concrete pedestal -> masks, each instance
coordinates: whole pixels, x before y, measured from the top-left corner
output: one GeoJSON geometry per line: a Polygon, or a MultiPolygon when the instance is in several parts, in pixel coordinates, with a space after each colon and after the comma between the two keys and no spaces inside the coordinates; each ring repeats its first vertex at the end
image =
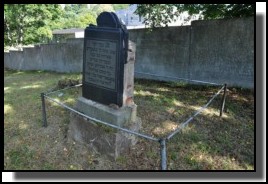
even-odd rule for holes
{"type": "MultiPolygon", "coordinates": [[[[137,142],[137,137],[128,133],[109,127],[105,125],[88,120],[80,116],[75,113],[71,113],[70,118],[70,122],[68,136],[80,143],[85,144],[91,148],[98,152],[102,155],[105,155],[112,160],[115,160],[119,156],[123,154],[133,145],[137,142]]],[[[130,106],[125,106],[118,108],[108,106],[80,97],[77,102],[76,107],[77,110],[89,116],[103,121],[109,123],[134,131],[138,132],[141,126],[141,122],[140,118],[136,117],[137,106],[134,103],[130,106]]]]}

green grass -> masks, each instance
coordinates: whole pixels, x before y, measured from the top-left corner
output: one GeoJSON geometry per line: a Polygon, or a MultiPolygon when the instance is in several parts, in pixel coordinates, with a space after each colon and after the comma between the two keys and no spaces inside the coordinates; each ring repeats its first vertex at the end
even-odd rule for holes
{"type": "MultiPolygon", "coordinates": [[[[118,158],[116,162],[111,162],[90,150],[85,146],[68,139],[69,112],[60,107],[56,103],[46,101],[48,128],[42,128],[42,118],[40,93],[55,88],[59,80],[67,78],[76,79],[81,79],[81,74],[66,74],[38,71],[23,72],[5,70],[4,76],[4,170],[78,170],[101,169],[159,169],[160,162],[159,151],[159,144],[143,139],[138,139],[138,143],[132,147],[129,153],[118,158]]],[[[167,144],[168,169],[175,170],[254,170],[254,99],[252,91],[239,88],[229,88],[226,103],[226,107],[223,117],[219,117],[219,111],[221,96],[216,98],[207,110],[197,116],[184,130],[173,137],[167,144]]],[[[135,81],[135,93],[134,100],[138,107],[138,115],[142,120],[142,127],[141,132],[157,137],[164,137],[186,120],[199,108],[205,104],[220,89],[215,87],[191,85],[183,83],[177,83],[159,82],[139,79],[135,81]]],[[[52,97],[71,106],[75,104],[75,100],[82,93],[78,87],[53,94],[52,97]]]]}

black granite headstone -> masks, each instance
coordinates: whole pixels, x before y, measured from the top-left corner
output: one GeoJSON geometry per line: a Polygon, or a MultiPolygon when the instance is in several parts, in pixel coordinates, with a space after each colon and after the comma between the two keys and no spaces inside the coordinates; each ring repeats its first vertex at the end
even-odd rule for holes
{"type": "Polygon", "coordinates": [[[97,26],[89,25],[85,30],[84,46],[83,59],[83,79],[82,96],[88,99],[108,105],[115,104],[121,107],[123,103],[123,94],[124,72],[124,65],[127,61],[128,39],[128,33],[126,28],[119,20],[116,14],[108,12],[103,12],[98,16],[97,21],[97,26]]]}

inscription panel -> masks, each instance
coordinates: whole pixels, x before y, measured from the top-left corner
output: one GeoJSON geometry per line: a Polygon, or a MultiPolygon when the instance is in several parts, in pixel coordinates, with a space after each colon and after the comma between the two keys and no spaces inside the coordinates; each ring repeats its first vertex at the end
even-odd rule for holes
{"type": "Polygon", "coordinates": [[[113,40],[99,40],[89,39],[86,43],[86,50],[85,71],[85,82],[88,83],[95,85],[99,87],[105,88],[116,91],[117,88],[116,83],[116,75],[117,53],[117,42],[113,40]]]}

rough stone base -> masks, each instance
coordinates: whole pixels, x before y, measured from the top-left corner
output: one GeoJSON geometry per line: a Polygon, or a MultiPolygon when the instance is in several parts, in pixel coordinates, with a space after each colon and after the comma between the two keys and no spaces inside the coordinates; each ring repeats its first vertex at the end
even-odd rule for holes
{"type": "MultiPolygon", "coordinates": [[[[123,132],[119,130],[87,119],[77,114],[72,112],[70,115],[70,120],[68,136],[76,141],[80,143],[85,144],[90,148],[98,152],[102,155],[106,155],[109,159],[113,160],[115,159],[129,149],[131,145],[136,145],[137,137],[131,134],[123,132]]],[[[141,126],[141,119],[136,117],[137,105],[133,103],[130,105],[119,108],[104,105],[82,97],[79,97],[76,104],[76,109],[81,112],[82,112],[90,117],[128,129],[133,131],[138,132],[141,126]]]]}
{"type": "MultiPolygon", "coordinates": [[[[130,147],[132,145],[136,144],[137,140],[137,137],[131,134],[122,132],[122,131],[111,128],[105,125],[100,125],[99,123],[95,123],[84,118],[72,112],[71,111],[69,128],[68,135],[69,137],[80,143],[85,144],[90,148],[98,152],[102,155],[106,155],[108,159],[115,160],[119,156],[125,153],[130,147]]],[[[128,124],[125,128],[135,131],[139,131],[141,126],[141,122],[140,118],[136,118],[136,122],[128,122],[128,124]]]]}

